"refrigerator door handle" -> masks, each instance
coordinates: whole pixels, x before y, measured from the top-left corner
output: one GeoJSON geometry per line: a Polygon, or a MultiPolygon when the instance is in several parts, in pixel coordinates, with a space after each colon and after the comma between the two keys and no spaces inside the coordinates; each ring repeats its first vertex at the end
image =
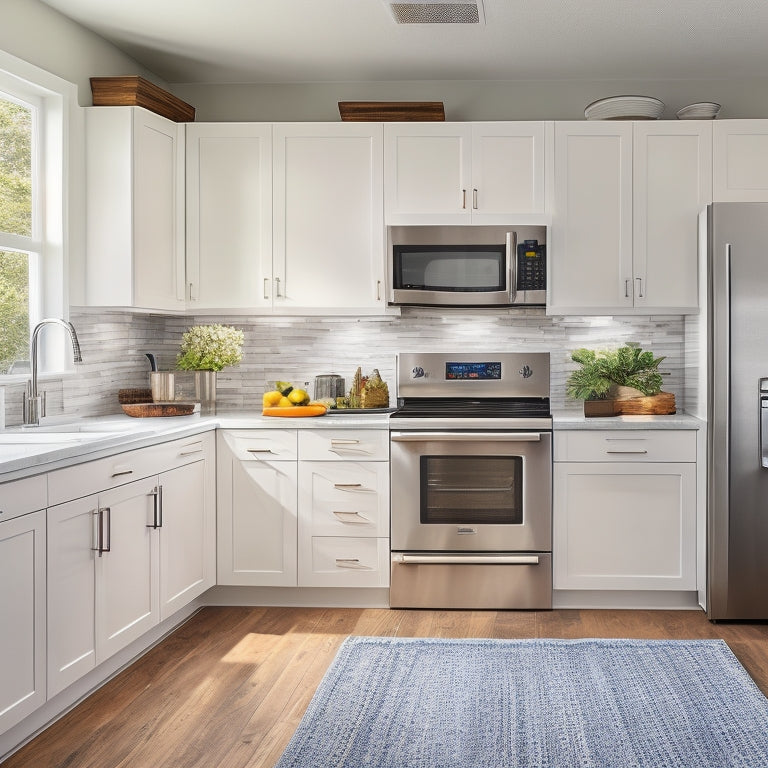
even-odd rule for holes
{"type": "Polygon", "coordinates": [[[760,422],[759,437],[761,464],[762,468],[768,468],[768,377],[764,377],[759,380],[759,390],[758,394],[760,414],[760,422]]]}
{"type": "MultiPolygon", "coordinates": [[[[730,404],[731,400],[731,305],[732,298],[731,293],[731,276],[732,262],[731,243],[725,243],[724,263],[725,271],[724,283],[727,305],[727,311],[725,319],[726,326],[724,335],[725,343],[724,357],[725,363],[725,402],[730,404]]],[[[726,477],[730,477],[731,435],[730,408],[726,408],[724,416],[725,424],[725,459],[726,477]]]]}

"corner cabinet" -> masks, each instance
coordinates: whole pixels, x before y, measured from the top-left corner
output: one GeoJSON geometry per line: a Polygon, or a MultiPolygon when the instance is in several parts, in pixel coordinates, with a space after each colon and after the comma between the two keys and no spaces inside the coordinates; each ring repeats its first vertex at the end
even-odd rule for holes
{"type": "Polygon", "coordinates": [[[86,302],[90,306],[113,306],[152,310],[185,310],[184,219],[184,127],[139,107],[91,107],[86,109],[86,302]]]}
{"type": "Polygon", "coordinates": [[[46,701],[46,531],[45,510],[47,491],[44,477],[36,477],[0,485],[0,582],[4,586],[0,592],[0,615],[2,622],[0,633],[0,733],[14,726],[46,701]]]}
{"type": "Polygon", "coordinates": [[[386,123],[384,127],[384,154],[385,222],[389,225],[412,224],[514,224],[514,216],[527,216],[526,223],[542,223],[545,210],[545,148],[551,136],[552,122],[481,122],[477,123],[386,123]]]}
{"type": "Polygon", "coordinates": [[[713,201],[718,202],[768,202],[768,120],[751,119],[753,120],[718,120],[713,123],[713,201]]]}
{"type": "Polygon", "coordinates": [[[554,436],[553,527],[553,581],[555,590],[696,590],[696,430],[660,430],[556,431],[554,436]]]}
{"type": "Polygon", "coordinates": [[[564,122],[555,124],[554,157],[554,206],[550,248],[549,288],[547,307],[548,314],[682,314],[698,311],[698,214],[712,199],[712,121],[638,122],[564,122]]]}

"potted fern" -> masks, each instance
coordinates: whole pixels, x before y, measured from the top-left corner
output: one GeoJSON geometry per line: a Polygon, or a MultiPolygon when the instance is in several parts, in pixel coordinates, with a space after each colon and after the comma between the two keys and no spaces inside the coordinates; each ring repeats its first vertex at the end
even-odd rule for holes
{"type": "Polygon", "coordinates": [[[566,393],[570,398],[584,400],[584,411],[586,416],[642,414],[664,414],[675,413],[674,394],[662,392],[662,374],[658,369],[664,357],[655,357],[651,351],[641,349],[640,344],[630,343],[615,350],[592,350],[581,348],[571,353],[571,359],[581,366],[571,373],[566,383],[566,393]]]}

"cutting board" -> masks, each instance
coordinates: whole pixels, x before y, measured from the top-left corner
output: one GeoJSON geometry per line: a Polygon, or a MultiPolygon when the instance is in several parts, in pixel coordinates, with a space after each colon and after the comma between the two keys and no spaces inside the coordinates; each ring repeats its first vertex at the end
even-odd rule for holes
{"type": "Polygon", "coordinates": [[[288,417],[298,417],[321,416],[326,413],[326,406],[317,404],[319,405],[292,406],[290,407],[264,407],[262,412],[265,416],[288,417]]]}

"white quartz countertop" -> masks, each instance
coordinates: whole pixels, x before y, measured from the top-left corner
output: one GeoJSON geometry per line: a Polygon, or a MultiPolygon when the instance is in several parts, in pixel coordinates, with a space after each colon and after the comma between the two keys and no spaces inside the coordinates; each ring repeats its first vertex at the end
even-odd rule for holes
{"type": "MultiPolygon", "coordinates": [[[[233,412],[208,416],[199,415],[158,418],[133,418],[123,414],[89,418],[58,417],[48,420],[39,428],[11,428],[0,431],[0,483],[103,457],[218,428],[233,429],[389,429],[389,413],[367,413],[326,414],[320,417],[293,418],[289,417],[268,417],[254,412],[233,412]]],[[[553,413],[554,430],[663,429],[698,429],[703,424],[694,417],[684,414],[665,416],[623,416],[586,419],[580,411],[562,411],[553,413]]]]}
{"type": "Polygon", "coordinates": [[[585,417],[581,411],[564,411],[553,411],[553,429],[558,430],[597,430],[628,429],[700,429],[704,423],[695,417],[687,414],[658,415],[639,416],[585,417]]]}
{"type": "Polygon", "coordinates": [[[100,417],[73,419],[69,417],[57,417],[46,420],[40,427],[15,427],[0,431],[0,483],[147,446],[173,439],[185,437],[218,428],[237,429],[291,429],[300,428],[333,429],[388,428],[388,413],[331,415],[301,418],[267,417],[257,413],[233,413],[213,416],[192,415],[188,416],[149,418],[136,418],[121,414],[100,417]]]}

